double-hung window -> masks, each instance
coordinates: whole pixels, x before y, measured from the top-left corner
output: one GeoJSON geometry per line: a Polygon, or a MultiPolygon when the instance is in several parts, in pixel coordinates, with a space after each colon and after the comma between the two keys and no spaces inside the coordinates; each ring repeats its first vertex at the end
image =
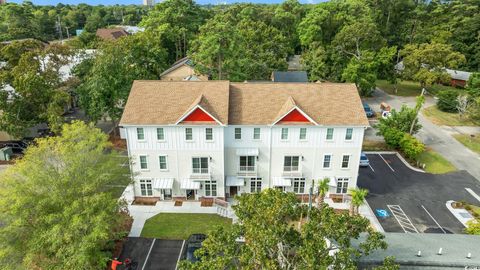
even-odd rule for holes
{"type": "Polygon", "coordinates": [[[167,156],[159,156],[159,166],[160,170],[166,170],[168,169],[167,164],[167,156]]]}
{"type": "Polygon", "coordinates": [[[350,155],[343,155],[342,160],[342,168],[348,168],[349,166],[350,155]]]}
{"type": "Polygon", "coordinates": [[[342,194],[346,194],[348,191],[348,183],[349,179],[347,178],[338,178],[337,181],[337,186],[336,193],[342,194]]]}
{"type": "Polygon", "coordinates": [[[334,130],[334,128],[327,128],[326,140],[333,140],[334,130]]]}
{"type": "Polygon", "coordinates": [[[330,168],[331,164],[331,161],[332,155],[328,154],[326,155],[324,155],[323,166],[323,168],[330,168]]]}
{"type": "Polygon", "coordinates": [[[305,192],[305,178],[294,178],[293,181],[293,189],[294,193],[299,194],[304,194],[305,192]]]}
{"type": "Polygon", "coordinates": [[[285,156],[284,159],[284,172],[295,172],[299,170],[299,156],[285,156]]]}
{"type": "Polygon", "coordinates": [[[242,132],[241,128],[235,128],[234,131],[234,137],[236,140],[240,140],[242,138],[242,134],[241,130],[242,132]]]}
{"type": "Polygon", "coordinates": [[[195,174],[208,174],[209,172],[209,164],[208,157],[193,157],[192,160],[192,172],[195,174]]]}
{"type": "Polygon", "coordinates": [[[307,128],[300,128],[300,132],[299,137],[300,140],[306,140],[307,132],[307,128]]]}
{"type": "Polygon", "coordinates": [[[144,196],[151,196],[153,195],[152,180],[140,180],[140,185],[141,195],[144,196]]]}
{"type": "Polygon", "coordinates": [[[239,171],[242,172],[254,172],[255,170],[255,161],[256,157],[254,156],[240,156],[240,164],[239,171]]]}
{"type": "Polygon", "coordinates": [[[206,128],[205,131],[205,137],[206,141],[213,141],[213,129],[211,128],[206,128]]]}
{"type": "Polygon", "coordinates": [[[185,140],[188,141],[192,141],[193,139],[193,132],[192,128],[185,128],[185,140]]]}
{"type": "Polygon", "coordinates": [[[346,129],[345,140],[352,140],[353,132],[353,128],[348,128],[346,129]]]}
{"type": "Polygon", "coordinates": [[[144,140],[145,138],[144,129],[142,128],[138,128],[136,129],[137,133],[137,140],[144,140]]]}
{"type": "Polygon", "coordinates": [[[253,137],[254,140],[258,140],[260,139],[261,129],[259,128],[254,128],[253,137]]]}
{"type": "Polygon", "coordinates": [[[205,196],[217,196],[217,182],[215,181],[205,181],[205,196]]]}
{"type": "Polygon", "coordinates": [[[140,169],[145,170],[149,169],[148,168],[148,164],[147,157],[146,155],[141,155],[140,157],[139,155],[140,165],[140,169]]]}
{"type": "Polygon", "coordinates": [[[162,128],[157,128],[157,140],[161,141],[165,140],[164,131],[164,129],[162,128]]]}
{"type": "Polygon", "coordinates": [[[250,183],[250,192],[252,193],[256,193],[261,192],[262,186],[262,178],[251,178],[250,183]]]}
{"type": "Polygon", "coordinates": [[[282,128],[281,131],[281,140],[288,140],[288,128],[282,128]]]}

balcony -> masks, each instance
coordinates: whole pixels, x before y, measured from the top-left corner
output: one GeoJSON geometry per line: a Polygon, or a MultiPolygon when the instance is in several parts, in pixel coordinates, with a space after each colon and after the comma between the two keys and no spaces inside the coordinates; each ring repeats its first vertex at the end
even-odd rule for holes
{"type": "Polygon", "coordinates": [[[283,166],[283,170],[282,175],[284,177],[301,177],[302,175],[302,171],[301,166],[297,165],[295,166],[283,166]]]}
{"type": "Polygon", "coordinates": [[[192,172],[190,176],[190,179],[195,180],[208,180],[211,178],[210,169],[208,168],[192,168],[192,172]]]}
{"type": "Polygon", "coordinates": [[[257,166],[255,165],[251,166],[239,166],[237,171],[237,175],[240,176],[256,176],[257,174],[257,166]]]}

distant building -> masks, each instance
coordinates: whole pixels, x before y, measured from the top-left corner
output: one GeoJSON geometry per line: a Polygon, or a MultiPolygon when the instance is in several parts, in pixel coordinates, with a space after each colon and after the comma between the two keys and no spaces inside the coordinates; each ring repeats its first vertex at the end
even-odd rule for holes
{"type": "Polygon", "coordinates": [[[288,63],[288,70],[291,71],[298,71],[303,70],[303,66],[301,63],[301,55],[294,55],[290,57],[289,56],[288,63]]]}
{"type": "Polygon", "coordinates": [[[0,0],[0,4],[6,4],[6,0],[0,0]]]}
{"type": "Polygon", "coordinates": [[[193,63],[189,58],[185,57],[177,61],[169,68],[163,72],[160,76],[162,81],[204,81],[209,80],[207,76],[196,74],[193,63]]]}
{"type": "Polygon", "coordinates": [[[153,6],[155,3],[155,1],[153,0],[143,0],[143,5],[148,6],[153,6]]]}
{"type": "Polygon", "coordinates": [[[104,40],[116,40],[120,38],[121,37],[129,35],[129,33],[125,30],[122,28],[103,28],[101,29],[97,29],[96,33],[97,34],[95,35],[104,40]]]}
{"type": "Polygon", "coordinates": [[[273,71],[272,74],[271,78],[273,82],[308,82],[308,77],[306,72],[304,71],[273,71]]]}
{"type": "Polygon", "coordinates": [[[470,77],[471,73],[469,72],[457,70],[447,69],[444,70],[449,74],[451,78],[450,83],[451,86],[456,87],[465,87],[470,77]]]}

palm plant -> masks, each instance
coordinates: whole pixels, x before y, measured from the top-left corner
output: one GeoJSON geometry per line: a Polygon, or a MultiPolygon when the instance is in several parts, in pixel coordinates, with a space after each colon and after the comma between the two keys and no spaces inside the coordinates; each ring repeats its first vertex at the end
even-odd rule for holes
{"type": "Polygon", "coordinates": [[[329,183],[330,179],[328,178],[324,178],[324,179],[319,181],[318,184],[318,195],[319,193],[317,200],[317,207],[320,207],[324,202],[324,198],[329,189],[329,183]]]}
{"type": "Polygon", "coordinates": [[[364,202],[366,195],[367,197],[368,191],[369,190],[360,188],[356,188],[354,189],[350,189],[349,192],[352,198],[351,197],[350,208],[350,213],[351,215],[358,214],[359,212],[359,208],[364,202]]]}

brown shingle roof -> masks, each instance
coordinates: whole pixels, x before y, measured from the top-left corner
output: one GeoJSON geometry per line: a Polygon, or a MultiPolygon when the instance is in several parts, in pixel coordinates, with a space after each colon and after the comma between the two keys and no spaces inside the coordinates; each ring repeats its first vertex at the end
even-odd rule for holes
{"type": "Polygon", "coordinates": [[[287,99],[291,98],[300,109],[320,125],[336,125],[369,126],[357,89],[354,84],[332,83],[264,83],[260,84],[236,83],[230,83],[230,99],[229,124],[234,125],[260,124],[265,125],[271,124],[277,119],[279,114],[285,110],[287,99]]]}
{"type": "Polygon", "coordinates": [[[201,107],[224,124],[237,125],[270,125],[283,115],[296,106],[320,125],[369,126],[356,86],[352,84],[330,83],[230,83],[226,81],[135,81],[125,108],[120,124],[125,125],[163,125],[174,124],[187,112],[197,105],[201,107]]]}
{"type": "Polygon", "coordinates": [[[122,28],[104,28],[100,29],[97,29],[96,34],[99,37],[105,40],[115,40],[123,36],[125,36],[130,35],[122,28]]]}
{"type": "Polygon", "coordinates": [[[174,124],[187,112],[197,105],[201,106],[204,109],[223,124],[228,124],[229,81],[151,81],[135,81],[133,85],[120,122],[121,125],[165,125],[174,124]]]}

